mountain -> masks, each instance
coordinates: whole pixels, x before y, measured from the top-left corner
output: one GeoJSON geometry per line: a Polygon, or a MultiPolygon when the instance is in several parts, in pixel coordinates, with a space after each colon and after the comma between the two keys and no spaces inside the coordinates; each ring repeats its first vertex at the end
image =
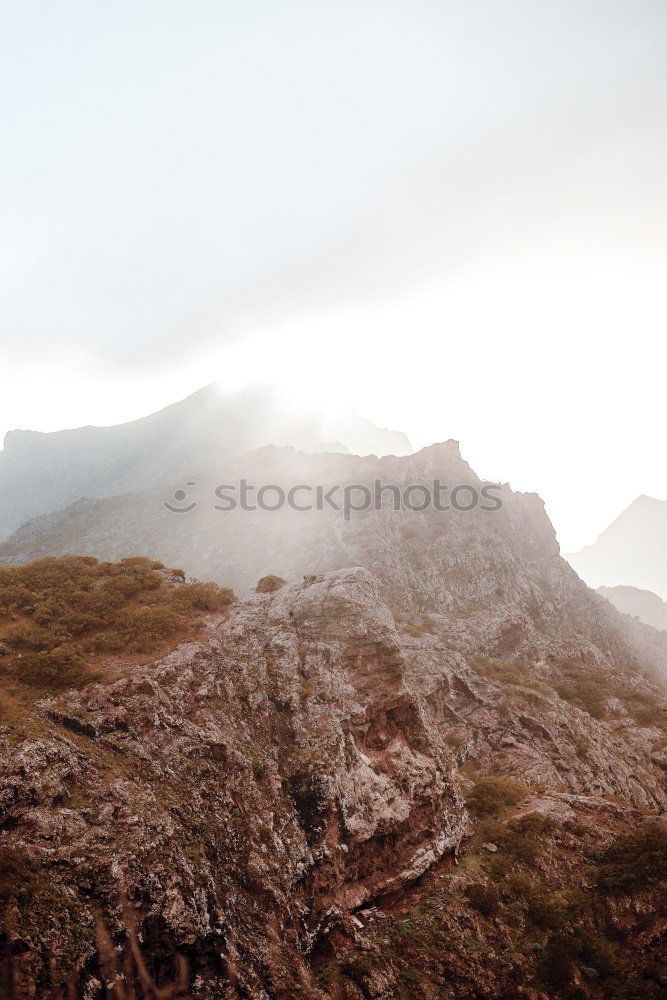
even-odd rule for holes
{"type": "Polygon", "coordinates": [[[379,428],[348,409],[334,418],[325,417],[314,408],[299,407],[271,387],[254,386],[235,393],[224,393],[212,384],[185,399],[147,417],[114,427],[87,427],[50,433],[15,431],[7,433],[0,457],[0,539],[5,538],[23,523],[39,515],[58,510],[83,497],[100,498],[165,486],[181,479],[185,468],[217,470],[228,460],[265,445],[292,445],[304,451],[350,451],[360,454],[406,454],[412,450],[404,434],[379,428]]]}
{"type": "Polygon", "coordinates": [[[637,498],[599,537],[596,542],[571,555],[567,559],[583,579],[593,588],[606,587],[629,586],[652,591],[667,600],[667,502],[643,495],[637,498]]]}
{"type": "Polygon", "coordinates": [[[667,702],[667,634],[622,613],[583,582],[562,556],[540,497],[480,480],[450,440],[404,457],[311,452],[275,445],[202,464],[202,452],[179,455],[178,477],[121,495],[86,498],[27,522],[0,546],[0,995],[9,999],[198,1000],[388,1000],[630,996],[664,996],[664,870],[667,863],[667,702]],[[183,580],[188,573],[218,582],[225,590],[183,580]],[[252,499],[240,504],[243,482],[252,499]]]}
{"type": "MultiPolygon", "coordinates": [[[[537,498],[519,498],[497,527],[491,559],[448,563],[440,535],[421,551],[424,588],[413,596],[430,611],[398,610],[387,599],[404,595],[359,566],[320,574],[236,601],[195,623],[197,631],[158,656],[136,656],[136,629],[124,630],[125,615],[156,626],[155,607],[205,608],[204,593],[147,559],[106,566],[69,558],[0,572],[5,629],[0,680],[0,800],[4,827],[0,847],[0,995],[9,998],[197,998],[201,1000],[326,1000],[570,996],[639,996],[657,1000],[663,993],[664,865],[667,858],[666,701],[612,633],[617,612],[586,588],[559,557],[537,498]],[[65,618],[93,660],[93,677],[82,674],[64,690],[56,657],[49,675],[25,674],[16,651],[28,642],[32,618],[57,641],[65,618]],[[513,555],[509,543],[522,536],[526,547],[513,555]],[[99,595],[115,596],[111,617],[99,595]]],[[[414,568],[419,535],[393,537],[394,567],[414,568]]],[[[160,637],[144,628],[144,655],[160,637]]]]}
{"type": "Polygon", "coordinates": [[[190,465],[182,473],[196,483],[182,503],[174,500],[174,491],[154,490],[114,498],[82,500],[63,510],[31,521],[0,546],[0,562],[18,563],[44,556],[75,552],[113,561],[139,552],[189,573],[246,592],[261,577],[271,573],[289,580],[356,565],[374,572],[391,607],[405,612],[446,613],[456,635],[476,635],[477,650],[543,658],[545,646],[558,647],[566,657],[569,644],[592,643],[605,655],[616,656],[621,647],[631,662],[651,663],[658,672],[665,671],[667,637],[618,613],[608,602],[587,588],[559,553],[557,540],[540,498],[482,482],[462,458],[457,443],[450,441],[407,456],[306,455],[289,448],[263,448],[227,465],[221,480],[190,465]],[[344,512],[344,486],[364,486],[373,493],[375,481],[402,489],[432,488],[436,480],[452,489],[465,486],[481,499],[482,490],[491,486],[500,500],[500,509],[484,510],[481,502],[469,510],[394,510],[394,496],[385,490],[381,508],[344,512]],[[262,483],[287,493],[294,484],[311,486],[310,500],[335,488],[339,509],[295,510],[286,503],[278,510],[215,509],[228,506],[215,495],[216,483],[229,487],[223,495],[239,500],[241,480],[258,488],[262,483]],[[180,513],[164,505],[179,508],[195,507],[180,513]]]}
{"type": "Polygon", "coordinates": [[[599,587],[598,592],[624,614],[629,615],[657,629],[667,630],[667,603],[651,591],[643,590],[633,587],[599,587]]]}

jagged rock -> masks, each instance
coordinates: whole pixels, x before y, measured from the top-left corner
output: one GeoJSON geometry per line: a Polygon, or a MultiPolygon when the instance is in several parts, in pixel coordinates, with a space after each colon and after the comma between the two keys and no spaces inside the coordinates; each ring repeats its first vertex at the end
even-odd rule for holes
{"type": "MultiPolygon", "coordinates": [[[[660,731],[624,726],[622,718],[596,719],[558,695],[559,667],[544,657],[523,678],[465,649],[452,649],[450,620],[442,615],[417,636],[391,613],[376,577],[357,567],[307,579],[234,605],[227,617],[213,620],[201,641],[185,643],[163,659],[108,683],[98,683],[41,702],[35,721],[41,735],[16,741],[3,734],[0,783],[5,845],[35,859],[51,899],[39,918],[26,907],[13,915],[13,935],[25,943],[11,961],[29,996],[36,995],[46,956],[64,981],[70,976],[81,996],[98,997],[98,956],[104,935],[115,944],[107,973],[132,975],[138,947],[151,975],[176,978],[175,955],[185,959],[198,998],[225,997],[230,974],[251,997],[289,997],[310,982],[306,956],[328,939],[334,952],[364,923],[359,913],[412,884],[470,833],[458,763],[476,760],[478,769],[568,791],[526,797],[517,815],[540,811],[564,822],[576,812],[615,817],[623,809],[602,796],[618,796],[639,810],[666,806],[667,797],[660,759],[651,764],[650,750],[660,731]],[[169,974],[160,971],[162,954],[170,954],[169,974]],[[48,915],[54,906],[64,915],[55,924],[48,915]]],[[[584,645],[593,672],[611,670],[602,653],[584,645]]],[[[636,676],[633,691],[651,691],[649,683],[636,676]]]]}
{"type": "Polygon", "coordinates": [[[224,996],[214,974],[219,960],[234,961],[252,996],[287,990],[309,949],[347,912],[420,876],[434,861],[459,844],[466,818],[452,756],[405,681],[405,662],[393,620],[370,573],[355,568],[292,586],[237,606],[229,617],[211,628],[207,642],[184,644],[156,665],[108,685],[96,684],[41,703],[42,739],[3,747],[0,790],[6,832],[2,843],[37,858],[59,908],[65,907],[69,919],[38,926],[26,916],[18,920],[28,947],[16,960],[27,980],[37,982],[42,966],[41,940],[62,976],[76,976],[79,989],[92,995],[95,918],[101,905],[109,935],[128,941],[127,906],[140,913],[142,945],[148,956],[166,945],[189,958],[192,974],[208,984],[199,996],[224,996]],[[75,924],[88,929],[79,943],[72,935],[75,924]],[[277,933],[267,939],[266,930],[274,921],[277,933]]]}
{"type": "MultiPolygon", "coordinates": [[[[1,958],[25,997],[38,997],[47,969],[64,990],[71,979],[76,996],[99,1000],[101,981],[137,977],[141,961],[161,985],[177,982],[186,964],[189,992],[202,1000],[227,1000],[233,987],[254,1000],[320,997],[307,963],[322,948],[339,957],[372,932],[355,912],[403,894],[473,831],[463,800],[481,774],[521,781],[527,793],[516,814],[540,813],[554,820],[564,839],[573,820],[621,826],[667,807],[664,754],[664,696],[655,680],[665,661],[665,635],[625,618],[580,581],[561,556],[540,499],[505,489],[499,516],[449,517],[384,510],[353,517],[298,520],[230,522],[216,534],[215,553],[190,528],[165,531],[151,497],[137,507],[162,543],[209,566],[229,542],[225,567],[241,579],[278,571],[300,581],[238,602],[202,634],[152,665],[117,665],[108,680],[43,700],[24,729],[0,728],[1,846],[33,858],[39,874],[31,899],[8,909],[7,942],[0,942],[1,958]]],[[[337,459],[339,472],[356,479],[381,474],[405,482],[436,476],[478,482],[452,442],[404,459],[337,459]]],[[[104,544],[135,545],[125,503],[104,527],[104,544]]],[[[365,994],[394,1000],[396,982],[375,970],[365,994]]],[[[493,969],[478,969],[477,995],[494,996],[493,969]]],[[[285,476],[301,471],[303,458],[273,456],[285,476]]],[[[460,916],[471,939],[479,930],[468,910],[460,916]]],[[[322,456],[308,459],[312,475],[332,462],[322,456]]],[[[99,541],[96,510],[90,535],[99,541]]]]}

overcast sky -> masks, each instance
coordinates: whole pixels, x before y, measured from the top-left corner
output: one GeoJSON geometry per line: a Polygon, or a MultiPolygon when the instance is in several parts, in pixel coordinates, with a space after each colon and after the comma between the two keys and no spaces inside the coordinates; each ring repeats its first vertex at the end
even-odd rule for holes
{"type": "Polygon", "coordinates": [[[2,379],[0,434],[14,426],[46,430],[88,423],[114,423],[147,413],[218,377],[229,384],[274,376],[333,404],[345,395],[370,418],[406,430],[416,446],[455,436],[478,473],[542,493],[566,551],[591,540],[639,492],[667,498],[667,464],[664,459],[667,220],[667,4],[662,0],[362,0],[130,2],[4,0],[0,49],[0,322],[2,379]]]}

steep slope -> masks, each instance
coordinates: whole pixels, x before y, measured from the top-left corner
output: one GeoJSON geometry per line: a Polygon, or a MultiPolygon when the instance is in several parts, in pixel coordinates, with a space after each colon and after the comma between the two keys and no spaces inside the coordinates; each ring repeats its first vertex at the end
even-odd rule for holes
{"type": "Polygon", "coordinates": [[[650,818],[601,799],[557,793],[528,795],[495,815],[478,820],[476,832],[460,852],[458,867],[446,861],[427,874],[417,889],[390,903],[364,911],[355,949],[320,958],[316,966],[317,982],[338,1000],[422,1000],[554,1000],[601,1000],[661,1000],[667,987],[667,966],[664,942],[667,908],[662,873],[667,863],[667,824],[664,817],[650,818]]]}
{"type": "MultiPolygon", "coordinates": [[[[508,996],[507,962],[485,968],[457,942],[456,969],[465,990],[434,993],[423,944],[416,969],[399,925],[389,947],[368,937],[364,929],[377,911],[400,912],[429,900],[432,883],[417,884],[432,867],[449,880],[458,848],[474,860],[492,833],[497,870],[516,874],[526,868],[544,886],[576,888],[583,872],[559,864],[563,836],[577,838],[581,851],[606,847],[617,833],[636,829],[667,807],[665,698],[639,672],[614,665],[588,639],[570,640],[567,661],[536,622],[526,626],[539,659],[515,651],[491,658],[475,650],[476,639],[447,614],[391,613],[372,574],[358,568],[312,577],[233,605],[223,616],[210,616],[207,631],[156,662],[110,661],[98,682],[33,700],[20,684],[2,702],[0,901],[4,906],[0,946],[0,991],[9,998],[138,997],[289,999],[508,996]],[[513,803],[522,813],[552,814],[559,833],[539,822],[517,838],[505,824],[504,803],[513,803]],[[466,791],[477,827],[471,827],[461,791],[466,791]],[[496,829],[481,822],[497,815],[496,829]]],[[[645,892],[641,920],[626,921],[621,961],[646,965],[653,952],[646,935],[659,933],[655,901],[645,892]]],[[[446,921],[470,926],[478,912],[463,888],[487,875],[482,865],[465,861],[459,878],[438,902],[446,921]]],[[[516,969],[544,984],[520,922],[500,925],[516,969]]],[[[414,934],[430,933],[429,910],[418,916],[414,934]]],[[[506,890],[516,902],[525,890],[507,883],[506,890]]]]}
{"type": "Polygon", "coordinates": [[[583,579],[593,588],[603,587],[629,586],[652,591],[667,601],[667,502],[646,496],[640,496],[600,535],[596,542],[573,554],[567,556],[568,560],[583,579]]]}
{"type": "Polygon", "coordinates": [[[643,590],[633,587],[620,587],[598,587],[598,593],[612,603],[621,613],[635,617],[645,624],[660,630],[667,630],[667,603],[651,591],[643,590]]]}
{"type": "Polygon", "coordinates": [[[150,416],[115,427],[87,427],[52,433],[13,431],[7,434],[0,456],[0,540],[31,518],[60,509],[82,497],[109,497],[150,488],[166,488],[188,468],[216,470],[231,458],[265,445],[294,445],[306,451],[354,451],[360,454],[408,453],[411,449],[406,436],[400,433],[378,428],[349,410],[332,420],[312,409],[298,409],[269,387],[256,387],[225,395],[214,384],[150,416]]]}

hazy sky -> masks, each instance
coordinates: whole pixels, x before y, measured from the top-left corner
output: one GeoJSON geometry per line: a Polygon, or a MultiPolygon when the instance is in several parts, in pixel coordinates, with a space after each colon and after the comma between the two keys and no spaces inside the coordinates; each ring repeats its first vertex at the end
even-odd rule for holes
{"type": "Polygon", "coordinates": [[[437,0],[226,2],[4,0],[0,48],[0,365],[0,434],[13,426],[46,430],[88,423],[113,423],[149,412],[216,378],[235,385],[252,378],[276,377],[331,405],[348,396],[365,416],[406,430],[416,446],[455,436],[478,473],[542,493],[566,551],[589,541],[639,492],[666,497],[664,356],[667,274],[667,4],[662,0],[437,0]]]}

